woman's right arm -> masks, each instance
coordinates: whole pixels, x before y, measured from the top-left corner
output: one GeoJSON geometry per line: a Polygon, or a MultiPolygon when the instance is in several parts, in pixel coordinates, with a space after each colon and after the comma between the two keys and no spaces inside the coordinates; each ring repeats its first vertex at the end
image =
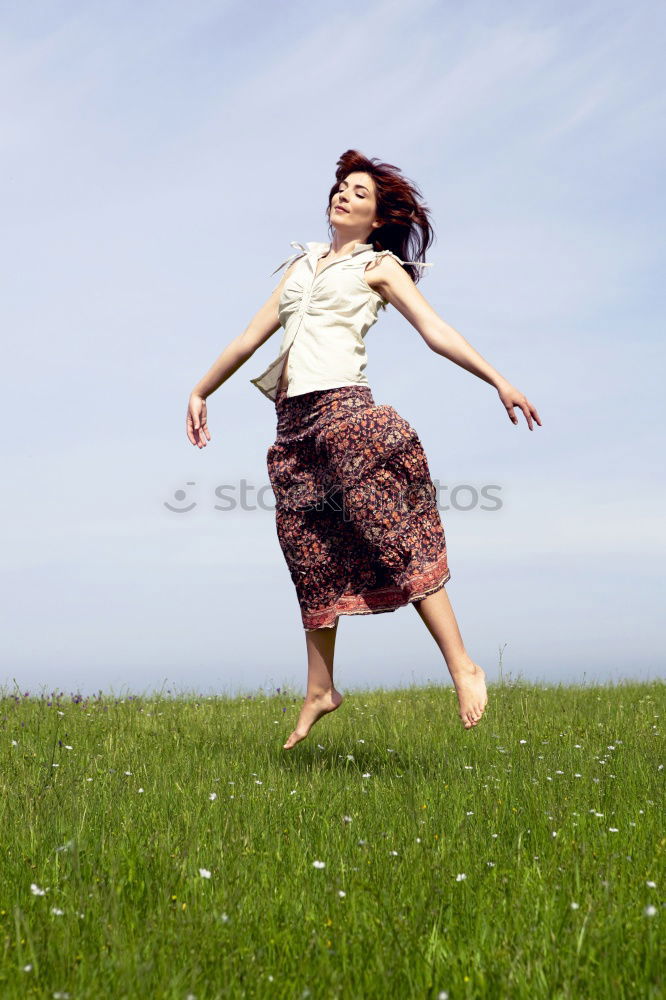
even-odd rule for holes
{"type": "Polygon", "coordinates": [[[186,422],[186,432],[191,443],[202,448],[211,437],[207,425],[206,399],[234,374],[280,327],[278,315],[278,305],[284,285],[296,264],[292,264],[286,271],[269,298],[253,317],[245,330],[228,344],[209,370],[194,387],[189,398],[186,422]]]}

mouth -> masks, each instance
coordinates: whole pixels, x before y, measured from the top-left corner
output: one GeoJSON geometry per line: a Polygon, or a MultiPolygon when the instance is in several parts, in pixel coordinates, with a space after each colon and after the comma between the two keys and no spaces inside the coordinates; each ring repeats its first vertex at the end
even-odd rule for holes
{"type": "Polygon", "coordinates": [[[335,211],[342,212],[346,212],[344,213],[348,214],[348,210],[345,209],[341,206],[336,206],[335,211]]]}

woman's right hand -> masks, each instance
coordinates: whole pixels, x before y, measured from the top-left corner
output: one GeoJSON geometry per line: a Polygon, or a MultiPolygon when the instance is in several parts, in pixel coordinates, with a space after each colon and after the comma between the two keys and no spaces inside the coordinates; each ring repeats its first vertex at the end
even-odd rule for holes
{"type": "Polygon", "coordinates": [[[206,446],[207,440],[212,439],[207,426],[207,417],[206,402],[205,398],[197,394],[192,393],[189,400],[186,422],[186,427],[187,435],[192,444],[200,448],[206,446]]]}

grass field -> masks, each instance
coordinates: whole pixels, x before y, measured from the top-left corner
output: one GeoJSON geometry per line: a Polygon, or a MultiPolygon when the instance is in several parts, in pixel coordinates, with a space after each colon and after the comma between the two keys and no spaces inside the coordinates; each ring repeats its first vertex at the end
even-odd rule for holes
{"type": "Polygon", "coordinates": [[[544,688],[516,682],[490,685],[487,711],[476,729],[463,729],[449,685],[388,691],[347,691],[340,709],[314,726],[307,740],[287,752],[281,746],[295,723],[302,697],[284,689],[242,697],[92,697],[3,692],[0,706],[2,797],[0,896],[0,998],[170,998],[392,998],[655,998],[665,996],[664,961],[664,683],[544,688]]]}

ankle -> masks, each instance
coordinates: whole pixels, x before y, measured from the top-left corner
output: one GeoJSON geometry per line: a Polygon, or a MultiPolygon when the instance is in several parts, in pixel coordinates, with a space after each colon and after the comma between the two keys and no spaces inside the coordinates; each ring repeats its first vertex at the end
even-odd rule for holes
{"type": "Polygon", "coordinates": [[[465,653],[447,665],[451,676],[454,679],[461,676],[467,676],[476,673],[479,668],[469,656],[465,653]]]}
{"type": "Polygon", "coordinates": [[[333,686],[322,688],[316,688],[308,689],[305,696],[305,700],[308,701],[313,700],[313,701],[330,698],[336,690],[333,686]]]}

